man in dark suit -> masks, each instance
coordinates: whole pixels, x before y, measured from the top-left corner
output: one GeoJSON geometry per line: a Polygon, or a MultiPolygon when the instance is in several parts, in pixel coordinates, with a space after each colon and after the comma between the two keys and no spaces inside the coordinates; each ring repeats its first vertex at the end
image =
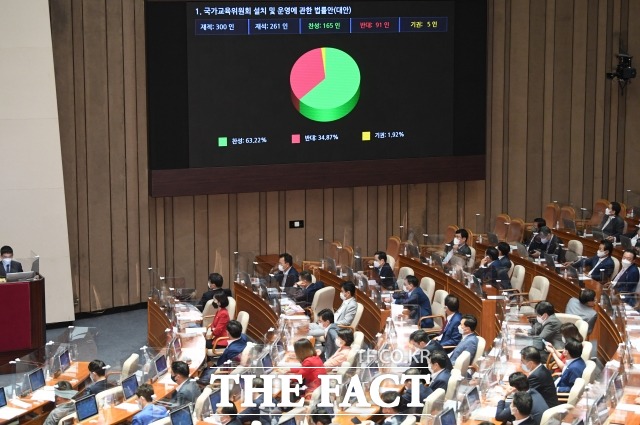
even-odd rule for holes
{"type": "Polygon", "coordinates": [[[171,377],[178,385],[177,389],[172,398],[179,406],[189,403],[194,403],[200,394],[201,391],[196,382],[190,378],[188,365],[182,361],[174,361],[171,365],[171,377]]]}
{"type": "Polygon", "coordinates": [[[476,354],[478,343],[478,338],[475,332],[477,325],[477,319],[472,315],[464,315],[459,326],[459,330],[462,336],[462,340],[450,354],[450,361],[455,364],[455,362],[460,355],[465,351],[469,352],[470,356],[470,362],[472,362],[476,354]]]}
{"type": "Polygon", "coordinates": [[[317,318],[319,327],[324,331],[316,335],[319,336],[324,336],[325,338],[323,356],[325,360],[329,359],[338,349],[335,341],[338,333],[338,326],[334,322],[334,312],[330,309],[324,309],[318,313],[317,318]]]}
{"type": "Polygon", "coordinates": [[[607,240],[602,240],[595,256],[588,259],[580,259],[572,264],[565,263],[565,265],[571,265],[575,267],[580,265],[585,266],[590,268],[590,271],[586,274],[593,279],[602,283],[606,283],[612,276],[615,265],[611,257],[613,250],[613,245],[611,241],[607,240]]]}
{"type": "MultiPolygon", "coordinates": [[[[207,286],[208,286],[208,290],[204,292],[200,300],[196,305],[202,312],[205,306],[208,301],[214,299],[216,295],[221,294],[225,294],[228,298],[232,296],[231,290],[222,288],[224,280],[222,276],[218,272],[209,274],[207,286]]],[[[217,304],[213,306],[217,309],[217,304]]]]}
{"type": "Polygon", "coordinates": [[[406,418],[406,414],[404,414],[406,407],[404,400],[400,398],[400,394],[396,391],[386,391],[381,396],[381,401],[393,407],[383,407],[381,410],[383,414],[387,415],[382,424],[385,425],[401,425],[406,418]],[[398,399],[399,403],[396,403],[396,399],[398,399]]]}
{"type": "Polygon", "coordinates": [[[635,249],[636,254],[640,254],[640,225],[636,225],[639,227],[636,227],[631,231],[623,235],[631,239],[631,243],[632,245],[635,249]]]}
{"type": "MultiPolygon", "coordinates": [[[[625,250],[622,257],[621,268],[618,274],[612,279],[612,286],[618,293],[629,292],[635,292],[638,282],[640,279],[640,273],[638,268],[634,262],[636,255],[635,251],[631,250],[625,250]]],[[[624,299],[632,305],[635,305],[635,300],[631,299],[624,299]]]]}
{"type": "Polygon", "coordinates": [[[383,251],[377,251],[374,255],[374,267],[378,274],[380,281],[380,285],[389,290],[395,290],[398,288],[396,286],[395,275],[391,267],[387,262],[387,254],[383,251]]]}
{"type": "Polygon", "coordinates": [[[554,407],[560,404],[558,400],[555,384],[551,372],[545,366],[541,364],[541,356],[539,350],[532,346],[528,346],[521,350],[521,367],[524,372],[529,374],[528,377],[529,387],[539,392],[547,403],[549,407],[554,407]]]}
{"type": "Polygon", "coordinates": [[[432,353],[430,358],[431,381],[426,393],[426,398],[433,393],[436,389],[443,388],[446,392],[450,375],[450,371],[446,369],[447,359],[445,354],[437,351],[432,353]]]}
{"type": "Polygon", "coordinates": [[[222,366],[227,360],[235,361],[239,360],[239,358],[246,346],[248,341],[247,336],[242,333],[242,325],[237,320],[230,320],[226,327],[229,338],[227,347],[217,361],[217,366],[222,366]]]}
{"type": "Polygon", "coordinates": [[[280,286],[291,287],[300,280],[298,271],[293,267],[293,261],[292,256],[288,253],[283,253],[279,255],[278,271],[275,275],[276,280],[279,282],[280,286]]]}
{"type": "Polygon", "coordinates": [[[445,368],[449,370],[453,370],[453,366],[448,356],[440,344],[436,340],[430,341],[429,336],[424,330],[420,329],[411,333],[409,338],[411,345],[416,348],[416,349],[411,358],[410,368],[415,368],[419,370],[424,374],[429,374],[430,372],[428,363],[431,353],[438,351],[445,355],[446,365],[445,363],[445,368]]]}
{"type": "Polygon", "coordinates": [[[7,273],[12,273],[23,272],[23,269],[21,263],[13,260],[13,249],[9,246],[2,246],[0,249],[0,254],[2,258],[2,267],[0,267],[0,277],[5,277],[7,273]]]}
{"type": "Polygon", "coordinates": [[[539,234],[541,228],[545,226],[546,226],[546,220],[543,218],[534,218],[532,226],[530,230],[531,234],[527,239],[524,244],[527,249],[528,251],[530,246],[534,241],[535,241],[539,234]]]}
{"type": "Polygon", "coordinates": [[[511,413],[511,403],[506,400],[517,391],[521,391],[528,392],[532,398],[532,409],[530,415],[537,425],[539,425],[541,420],[542,415],[549,407],[547,403],[539,392],[530,388],[528,379],[524,373],[520,372],[514,372],[509,377],[509,382],[510,390],[508,390],[503,399],[498,402],[495,419],[505,422],[512,422],[516,419],[511,413]]]}
{"type": "Polygon", "coordinates": [[[545,343],[542,341],[548,341],[555,347],[560,349],[563,345],[562,336],[560,329],[562,324],[555,314],[554,308],[552,304],[546,301],[541,301],[536,305],[535,309],[537,317],[536,318],[537,322],[532,325],[532,329],[528,333],[529,335],[534,337],[532,344],[542,352],[545,350],[545,343]]]}
{"type": "Polygon", "coordinates": [[[89,363],[88,368],[89,372],[89,376],[92,382],[92,384],[85,389],[83,395],[95,395],[99,393],[108,389],[109,387],[106,377],[106,373],[107,367],[103,360],[95,359],[89,363]]]}
{"type": "Polygon", "coordinates": [[[481,260],[479,268],[473,273],[476,277],[484,282],[487,282],[499,289],[511,289],[511,284],[508,275],[509,267],[501,267],[499,260],[499,250],[493,247],[491,247],[486,249],[485,257],[481,260]]]}
{"type": "Polygon", "coordinates": [[[558,256],[558,262],[564,262],[564,252],[560,245],[562,242],[557,236],[553,235],[550,228],[545,226],[540,229],[540,233],[538,235],[529,246],[528,250],[529,254],[532,258],[541,258],[544,253],[558,256]]]}
{"type": "MultiPolygon", "coordinates": [[[[421,317],[433,315],[429,299],[420,286],[417,278],[412,275],[407,275],[405,279],[403,291],[394,293],[395,304],[401,304],[410,309],[410,317],[416,321],[421,317]]],[[[432,318],[423,319],[419,326],[423,328],[434,328],[434,323],[432,318]]]]}
{"type": "Polygon", "coordinates": [[[624,229],[624,220],[619,215],[621,211],[621,205],[616,201],[610,203],[608,207],[605,211],[605,215],[599,227],[601,229],[607,240],[614,242],[619,241],[620,237],[623,233],[624,229]]]}
{"type": "Polygon", "coordinates": [[[462,315],[459,311],[459,299],[453,295],[448,295],[445,299],[445,307],[444,309],[446,317],[446,322],[440,335],[435,337],[434,340],[438,341],[441,346],[457,346],[462,339],[462,335],[458,328],[462,319],[462,315]]]}
{"type": "Polygon", "coordinates": [[[456,255],[466,260],[471,254],[471,250],[467,243],[468,237],[469,237],[467,229],[458,229],[455,233],[454,239],[449,243],[445,245],[445,251],[446,255],[443,260],[443,264],[448,264],[453,256],[456,255]]]}
{"type": "Polygon", "coordinates": [[[565,367],[557,384],[557,391],[560,393],[566,393],[570,392],[577,378],[581,378],[583,372],[587,365],[581,357],[583,348],[582,343],[570,337],[566,342],[565,347],[564,354],[567,360],[565,362],[565,367]]]}
{"type": "Polygon", "coordinates": [[[527,392],[523,391],[519,391],[514,394],[512,403],[510,407],[511,413],[515,418],[514,424],[516,423],[519,425],[536,425],[536,423],[532,417],[531,418],[531,414],[533,407],[533,400],[531,395],[527,392]]]}
{"type": "Polygon", "coordinates": [[[512,265],[509,255],[511,249],[510,245],[506,242],[499,242],[496,248],[497,248],[499,252],[498,257],[498,267],[502,269],[510,269],[512,265]]]}
{"type": "Polygon", "coordinates": [[[313,278],[311,273],[307,270],[303,270],[300,274],[300,280],[296,284],[301,290],[295,297],[296,303],[303,307],[307,307],[311,305],[313,301],[314,296],[316,292],[324,287],[324,283],[320,281],[313,282],[313,278]]]}

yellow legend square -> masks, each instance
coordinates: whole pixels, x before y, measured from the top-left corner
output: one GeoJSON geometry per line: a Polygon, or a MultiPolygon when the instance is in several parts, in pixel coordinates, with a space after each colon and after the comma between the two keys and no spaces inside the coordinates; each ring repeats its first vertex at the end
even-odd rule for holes
{"type": "Polygon", "coordinates": [[[371,139],[370,132],[368,131],[363,131],[362,134],[362,141],[370,141],[371,139]]]}

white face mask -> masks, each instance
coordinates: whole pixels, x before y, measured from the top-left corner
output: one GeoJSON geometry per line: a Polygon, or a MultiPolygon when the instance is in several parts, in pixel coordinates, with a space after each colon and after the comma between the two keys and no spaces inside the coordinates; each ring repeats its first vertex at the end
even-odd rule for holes
{"type": "Polygon", "coordinates": [[[606,208],[605,211],[605,215],[609,215],[611,214],[611,210],[608,208],[606,208]]]}
{"type": "Polygon", "coordinates": [[[541,238],[541,243],[545,244],[547,243],[549,239],[547,238],[541,238]]]}
{"type": "Polygon", "coordinates": [[[284,266],[282,264],[278,264],[278,269],[280,272],[284,272],[284,266]]]}
{"type": "Polygon", "coordinates": [[[373,264],[375,268],[379,268],[380,266],[380,262],[378,260],[374,260],[374,263],[373,264]]]}
{"type": "Polygon", "coordinates": [[[462,242],[461,241],[460,239],[456,237],[457,238],[454,238],[453,243],[454,245],[458,245],[462,242]]]}
{"type": "Polygon", "coordinates": [[[606,256],[605,251],[598,250],[597,253],[597,257],[602,258],[606,256]]]}
{"type": "Polygon", "coordinates": [[[12,259],[10,258],[4,258],[3,257],[2,262],[5,267],[11,263],[12,259]]]}
{"type": "Polygon", "coordinates": [[[464,334],[464,328],[462,326],[458,326],[458,330],[460,334],[464,334]]]}
{"type": "Polygon", "coordinates": [[[566,340],[564,336],[562,336],[561,339],[563,344],[566,344],[566,340]]]}
{"type": "Polygon", "coordinates": [[[344,341],[339,338],[336,338],[335,343],[338,348],[340,348],[344,345],[344,341]]]}
{"type": "Polygon", "coordinates": [[[521,367],[523,371],[528,373],[529,371],[530,373],[530,368],[528,367],[526,363],[521,363],[521,367]]]}
{"type": "Polygon", "coordinates": [[[622,259],[621,263],[624,268],[628,268],[632,263],[632,262],[626,259],[622,259]]]}
{"type": "Polygon", "coordinates": [[[543,324],[544,320],[542,317],[543,316],[537,316],[536,319],[538,323],[543,324]]]}
{"type": "Polygon", "coordinates": [[[406,294],[410,293],[412,288],[408,286],[404,286],[403,288],[405,293],[408,293],[406,294]]]}
{"type": "Polygon", "coordinates": [[[340,295],[341,300],[345,301],[347,299],[345,294],[341,292],[340,295]]]}

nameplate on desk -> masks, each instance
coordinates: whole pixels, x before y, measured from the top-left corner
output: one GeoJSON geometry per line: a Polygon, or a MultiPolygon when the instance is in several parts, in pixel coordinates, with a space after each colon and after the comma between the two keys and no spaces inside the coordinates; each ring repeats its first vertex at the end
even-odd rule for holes
{"type": "MultiPolygon", "coordinates": [[[[508,298],[502,295],[488,295],[487,298],[489,300],[504,300],[508,298]]],[[[486,285],[489,287],[491,287],[491,285],[486,285]]]]}

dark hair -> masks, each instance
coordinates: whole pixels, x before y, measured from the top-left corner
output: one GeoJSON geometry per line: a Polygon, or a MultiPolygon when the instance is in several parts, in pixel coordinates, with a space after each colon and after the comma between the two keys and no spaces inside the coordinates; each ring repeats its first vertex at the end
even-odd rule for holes
{"type": "Polygon", "coordinates": [[[613,245],[611,241],[607,240],[603,240],[599,242],[604,246],[604,250],[608,252],[608,255],[611,256],[613,252],[613,245]]]}
{"type": "Polygon", "coordinates": [[[350,292],[353,298],[356,294],[356,288],[355,284],[349,281],[345,281],[347,282],[343,282],[341,286],[346,292],[350,292]]]}
{"type": "Polygon", "coordinates": [[[135,395],[136,395],[141,398],[143,398],[148,402],[152,402],[154,393],[154,390],[152,385],[147,383],[144,383],[139,386],[136,390],[135,395]]]}
{"type": "Polygon", "coordinates": [[[498,249],[500,253],[504,256],[508,255],[510,253],[511,249],[510,245],[508,243],[504,242],[499,242],[497,246],[498,249]]]}
{"type": "Polygon", "coordinates": [[[325,409],[316,407],[311,413],[311,419],[313,423],[313,425],[317,424],[319,422],[323,424],[323,425],[327,425],[331,424],[332,420],[332,418],[328,411],[325,409]]]}
{"type": "Polygon", "coordinates": [[[217,303],[220,307],[224,308],[228,307],[229,303],[229,301],[227,295],[223,293],[219,293],[214,295],[217,300],[217,303]]]}
{"type": "Polygon", "coordinates": [[[514,388],[518,391],[525,391],[529,390],[529,382],[527,377],[524,373],[520,372],[514,372],[509,377],[509,385],[514,388]]]}
{"type": "Polygon", "coordinates": [[[381,399],[383,402],[389,404],[393,404],[398,398],[399,403],[394,406],[389,407],[397,412],[403,411],[406,406],[401,397],[398,391],[393,390],[391,391],[387,391],[381,394],[381,399]]]}
{"type": "Polygon", "coordinates": [[[581,356],[582,354],[583,348],[582,343],[575,339],[571,338],[569,338],[565,344],[565,348],[568,352],[572,359],[573,358],[577,358],[581,356]]]}
{"type": "Polygon", "coordinates": [[[324,321],[329,321],[330,323],[334,323],[334,314],[332,310],[327,308],[322,310],[318,313],[318,317],[322,319],[324,321]]]}
{"type": "Polygon", "coordinates": [[[386,264],[387,260],[387,256],[385,252],[383,251],[378,251],[376,252],[375,252],[374,256],[377,256],[379,260],[384,260],[386,264]]]}
{"type": "Polygon", "coordinates": [[[579,299],[580,303],[584,304],[595,301],[596,295],[595,291],[591,289],[583,289],[579,295],[579,299]]]}
{"type": "Polygon", "coordinates": [[[312,275],[309,271],[305,270],[304,270],[299,273],[300,279],[310,283],[312,282],[312,275]]]}
{"type": "Polygon", "coordinates": [[[446,354],[440,351],[435,351],[431,353],[430,357],[430,361],[433,365],[433,363],[438,364],[441,368],[445,368],[447,364],[447,361],[446,354]]]}
{"type": "Polygon", "coordinates": [[[463,315],[462,319],[466,320],[465,321],[465,326],[469,327],[473,333],[474,333],[478,323],[477,319],[474,315],[466,314],[468,315],[463,315]]]}
{"type": "Polygon", "coordinates": [[[490,258],[490,259],[494,261],[498,259],[499,255],[498,250],[494,247],[490,247],[486,249],[486,256],[490,258]]]}
{"type": "Polygon", "coordinates": [[[405,277],[405,281],[415,288],[419,286],[419,282],[417,278],[413,275],[408,275],[405,277]]]}
{"type": "Polygon", "coordinates": [[[344,341],[346,347],[347,346],[351,346],[354,341],[354,334],[352,329],[350,328],[342,328],[337,331],[337,336],[344,341]]]}
{"type": "Polygon", "coordinates": [[[411,340],[417,343],[423,342],[428,343],[430,342],[429,334],[420,328],[419,330],[413,332],[410,336],[410,340],[411,340]]]}
{"type": "Polygon", "coordinates": [[[223,285],[224,280],[221,274],[217,273],[211,273],[208,278],[208,281],[218,288],[222,287],[223,285]]]}
{"type": "Polygon", "coordinates": [[[542,226],[539,230],[539,232],[545,235],[547,235],[551,234],[551,230],[550,228],[546,226],[542,226]]]}
{"type": "Polygon", "coordinates": [[[100,376],[105,376],[106,371],[105,368],[106,364],[101,360],[96,359],[96,360],[91,361],[88,366],[88,370],[95,373],[100,376]]]}
{"type": "Polygon", "coordinates": [[[532,403],[532,396],[528,392],[524,391],[519,391],[514,394],[512,404],[517,408],[521,415],[525,416],[529,416],[531,413],[533,401],[532,403]]]}
{"type": "Polygon", "coordinates": [[[542,301],[537,304],[535,309],[536,313],[536,314],[541,316],[546,313],[546,314],[550,316],[554,314],[555,313],[554,306],[550,303],[546,301],[542,301]]]}
{"type": "Polygon", "coordinates": [[[532,361],[537,364],[541,364],[541,359],[540,352],[533,346],[527,346],[521,350],[521,359],[527,361],[532,361]]]}
{"type": "Polygon", "coordinates": [[[239,321],[235,320],[230,320],[227,324],[226,329],[230,337],[236,339],[240,337],[242,333],[242,325],[239,321]]]}
{"type": "Polygon", "coordinates": [[[264,379],[260,377],[254,377],[252,381],[252,386],[255,388],[264,388],[264,379]]]}
{"type": "Polygon", "coordinates": [[[226,415],[237,415],[238,413],[237,409],[234,404],[230,404],[229,406],[221,407],[220,413],[226,415]]]}
{"type": "Polygon", "coordinates": [[[288,253],[283,253],[279,255],[279,258],[283,258],[285,263],[287,263],[291,266],[293,264],[293,260],[291,255],[288,253]]]}
{"type": "Polygon", "coordinates": [[[560,328],[560,332],[565,338],[567,341],[570,338],[574,339],[582,343],[583,338],[575,324],[571,323],[563,323],[560,328]]]}
{"type": "Polygon", "coordinates": [[[614,212],[617,217],[621,211],[621,206],[619,202],[613,201],[611,204],[612,208],[611,208],[614,212]]]}
{"type": "Polygon", "coordinates": [[[453,295],[447,295],[445,298],[444,304],[449,310],[453,312],[457,312],[459,309],[459,301],[457,297],[453,295]]]}
{"type": "Polygon", "coordinates": [[[532,221],[537,224],[538,229],[539,229],[544,226],[546,226],[546,220],[543,218],[536,218],[532,221]]]}
{"type": "Polygon", "coordinates": [[[628,249],[624,250],[624,253],[629,253],[633,254],[633,259],[636,259],[637,255],[635,250],[631,249],[628,249]]]}
{"type": "Polygon", "coordinates": [[[189,368],[187,364],[183,361],[174,361],[171,365],[171,369],[174,374],[180,375],[186,378],[190,377],[189,376],[189,368]]]}
{"type": "Polygon", "coordinates": [[[455,231],[455,234],[459,234],[460,236],[466,240],[468,239],[469,235],[467,230],[463,228],[455,231]]]}
{"type": "Polygon", "coordinates": [[[0,255],[9,254],[13,255],[13,250],[10,246],[6,245],[0,248],[0,255]]]}
{"type": "MultiPolygon", "coordinates": [[[[408,368],[404,373],[404,375],[408,376],[421,375],[424,373],[418,368],[408,368]]],[[[426,381],[422,379],[420,379],[421,384],[425,385],[426,383],[426,381]]]]}
{"type": "Polygon", "coordinates": [[[306,338],[302,338],[297,340],[294,344],[294,351],[297,359],[302,363],[306,358],[311,357],[316,355],[314,348],[310,341],[306,338]]]}

